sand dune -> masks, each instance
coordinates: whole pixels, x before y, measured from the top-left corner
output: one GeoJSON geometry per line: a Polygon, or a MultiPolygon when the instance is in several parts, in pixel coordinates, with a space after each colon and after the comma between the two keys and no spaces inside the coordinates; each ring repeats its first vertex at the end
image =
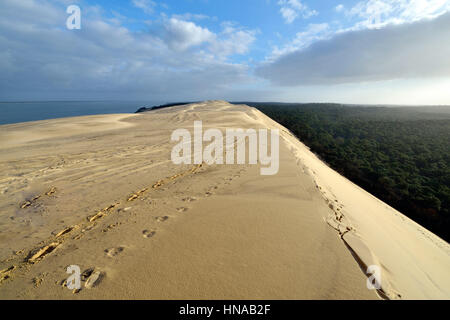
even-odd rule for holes
{"type": "Polygon", "coordinates": [[[220,100],[159,110],[137,115],[110,115],[70,118],[0,126],[0,299],[373,299],[450,298],[450,257],[448,244],[328,168],[284,128],[249,106],[234,106],[220,100]],[[195,120],[202,120],[204,128],[278,128],[281,133],[279,174],[261,177],[259,165],[174,165],[171,160],[171,133],[178,128],[192,129],[195,120]],[[379,265],[382,270],[382,290],[367,290],[365,268],[370,265],[379,265]],[[82,272],[82,290],[69,290],[66,285],[67,266],[78,265],[82,272]]]}
{"type": "MultiPolygon", "coordinates": [[[[391,299],[403,298],[408,299],[450,299],[450,246],[446,242],[378,199],[340,175],[321,161],[304,145],[285,130],[282,134],[285,142],[314,180],[318,188],[333,211],[327,219],[328,224],[337,230],[344,241],[357,257],[363,269],[370,265],[381,265],[382,272],[383,286],[381,294],[391,299]]],[[[281,126],[265,116],[258,111],[254,110],[267,125],[275,128],[281,126]]]]}

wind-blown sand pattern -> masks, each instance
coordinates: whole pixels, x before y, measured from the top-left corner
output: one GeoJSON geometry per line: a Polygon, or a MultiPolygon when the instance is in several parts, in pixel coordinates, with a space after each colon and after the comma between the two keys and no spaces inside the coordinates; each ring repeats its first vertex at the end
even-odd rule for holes
{"type": "Polygon", "coordinates": [[[0,298],[5,299],[377,299],[450,298],[450,250],[448,244],[330,169],[285,129],[255,109],[245,106],[234,106],[218,100],[133,115],[114,115],[79,117],[0,126],[0,298]],[[202,120],[204,128],[278,128],[281,133],[279,174],[261,177],[258,165],[175,165],[170,161],[172,131],[181,128],[192,130],[194,120],[202,120]],[[382,289],[377,292],[366,289],[365,269],[369,264],[382,267],[382,289]],[[68,290],[66,268],[71,265],[81,266],[82,290],[68,290]]]}

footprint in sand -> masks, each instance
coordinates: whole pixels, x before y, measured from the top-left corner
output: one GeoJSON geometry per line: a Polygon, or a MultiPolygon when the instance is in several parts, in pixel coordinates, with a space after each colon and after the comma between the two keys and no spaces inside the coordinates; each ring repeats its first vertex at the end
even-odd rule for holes
{"type": "Polygon", "coordinates": [[[156,231],[152,230],[144,230],[142,233],[144,238],[149,238],[153,237],[156,233],[156,231]]]}
{"type": "MultiPolygon", "coordinates": [[[[95,269],[96,268],[93,267],[89,268],[83,271],[83,274],[82,272],[81,277],[82,281],[86,281],[91,275],[94,271],[95,269]]],[[[63,285],[65,282],[64,280],[64,282],[63,285]]]]}
{"type": "Polygon", "coordinates": [[[156,221],[160,222],[164,222],[168,220],[170,218],[167,216],[162,216],[154,218],[156,219],[156,221]]]}
{"type": "Polygon", "coordinates": [[[101,282],[104,277],[104,273],[103,273],[96,268],[91,267],[85,270],[81,275],[81,279],[85,282],[84,286],[86,287],[84,288],[90,289],[96,286],[101,282]]]}
{"type": "Polygon", "coordinates": [[[90,289],[98,285],[102,279],[104,275],[99,271],[97,270],[95,270],[87,279],[85,283],[85,288],[90,289]]]}
{"type": "Polygon", "coordinates": [[[177,210],[178,212],[183,213],[189,210],[187,209],[189,208],[183,207],[179,207],[181,208],[177,208],[177,210]]]}
{"type": "Polygon", "coordinates": [[[204,194],[206,195],[204,196],[209,197],[213,195],[213,193],[209,191],[204,194]]]}
{"type": "Polygon", "coordinates": [[[183,198],[182,201],[187,202],[192,202],[198,200],[194,197],[185,197],[187,198],[183,198]]]}
{"type": "Polygon", "coordinates": [[[118,255],[119,254],[124,251],[125,248],[123,247],[118,247],[114,248],[106,249],[105,252],[108,257],[114,257],[118,255]]]}

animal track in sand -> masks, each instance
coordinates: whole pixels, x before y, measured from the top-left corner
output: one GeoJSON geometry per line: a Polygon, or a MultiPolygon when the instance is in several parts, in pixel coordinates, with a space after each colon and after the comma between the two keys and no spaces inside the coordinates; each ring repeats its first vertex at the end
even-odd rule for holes
{"type": "Polygon", "coordinates": [[[35,288],[37,288],[42,284],[43,280],[43,278],[36,277],[32,279],[33,284],[35,288]]]}
{"type": "MultiPolygon", "coordinates": [[[[105,273],[97,269],[97,268],[92,267],[87,269],[81,274],[81,279],[84,283],[84,287],[88,289],[90,289],[99,285],[99,284],[105,276],[105,273]]],[[[67,287],[67,279],[60,281],[60,285],[63,287],[67,287]]],[[[82,290],[80,289],[76,289],[71,292],[75,294],[78,293],[82,290]]]]}
{"type": "MultiPolygon", "coordinates": [[[[4,280],[10,278],[12,273],[19,269],[23,269],[23,271],[28,272],[30,266],[41,261],[45,257],[50,254],[59,247],[63,242],[72,240],[78,240],[84,237],[88,231],[96,225],[97,221],[109,215],[113,209],[119,206],[121,202],[116,202],[92,215],[84,218],[85,221],[75,225],[67,227],[60,231],[56,232],[44,242],[48,245],[42,245],[29,251],[28,254],[23,256],[23,261],[19,262],[19,267],[14,266],[0,271],[0,284],[4,280]],[[80,232],[70,237],[70,240],[64,235],[72,234],[76,229],[80,229],[80,232]],[[26,268],[22,268],[22,265],[26,265],[26,268]]],[[[195,173],[204,166],[201,164],[194,166],[190,169],[162,180],[159,180],[150,187],[145,188],[125,198],[125,201],[133,201],[152,188],[157,190],[166,183],[195,173]]],[[[54,195],[57,191],[57,187],[53,187],[45,193],[35,196],[21,205],[20,208],[25,209],[34,205],[37,201],[43,197],[49,197],[54,195]]],[[[122,252],[124,247],[105,249],[106,256],[113,257],[122,252]]],[[[15,259],[25,251],[24,249],[5,261],[9,261],[15,259]]],[[[163,222],[168,220],[168,216],[156,217],[156,221],[163,222]]],[[[103,229],[104,232],[108,231],[117,226],[117,224],[112,224],[103,229]]],[[[127,208],[117,210],[123,212],[131,210],[131,206],[127,208]]],[[[184,199],[188,202],[197,200],[193,197],[184,199]]]]}
{"type": "Polygon", "coordinates": [[[142,189],[136,193],[131,195],[127,200],[129,202],[133,201],[148,190],[148,188],[143,188],[145,189],[142,189]]]}
{"type": "Polygon", "coordinates": [[[11,267],[4,269],[0,271],[0,283],[4,280],[10,278],[10,274],[16,269],[16,266],[11,266],[11,267]]]}
{"type": "Polygon", "coordinates": [[[108,225],[107,227],[102,230],[102,233],[105,233],[119,226],[120,225],[122,224],[118,222],[117,223],[108,225]]]}
{"type": "Polygon", "coordinates": [[[54,192],[55,194],[57,190],[56,187],[51,187],[51,189],[49,191],[45,193],[45,195],[50,196],[54,194],[54,192]]]}
{"type": "Polygon", "coordinates": [[[160,222],[164,222],[168,220],[170,218],[167,216],[162,216],[154,218],[156,219],[156,221],[160,222]]]}
{"type": "Polygon", "coordinates": [[[28,200],[20,206],[22,207],[20,208],[24,209],[29,207],[37,200],[42,196],[39,195],[37,196],[36,196],[30,200],[28,200]]]}
{"type": "Polygon", "coordinates": [[[85,278],[85,285],[84,283],[85,288],[90,289],[98,285],[102,279],[104,275],[103,273],[98,270],[94,269],[96,268],[91,268],[87,270],[86,269],[84,280],[85,278]],[[87,271],[89,272],[86,273],[86,270],[87,271]]]}
{"type": "Polygon", "coordinates": [[[122,252],[123,252],[125,248],[121,246],[119,247],[118,247],[107,249],[105,251],[106,255],[111,258],[116,256],[122,252]]]}
{"type": "Polygon", "coordinates": [[[197,200],[195,197],[185,197],[187,198],[183,198],[182,201],[187,202],[193,202],[197,200]]]}
{"type": "Polygon", "coordinates": [[[81,279],[82,281],[86,281],[91,275],[94,271],[95,269],[96,268],[92,267],[87,269],[81,274],[81,279]]]}
{"type": "Polygon", "coordinates": [[[187,212],[189,209],[185,207],[180,207],[176,209],[178,210],[177,211],[181,213],[187,212]]]}
{"type": "Polygon", "coordinates": [[[164,180],[160,180],[156,182],[152,187],[154,189],[156,189],[160,187],[164,184],[164,180]]]}
{"type": "Polygon", "coordinates": [[[143,237],[145,238],[149,238],[153,237],[156,233],[156,231],[152,230],[144,230],[142,233],[143,237]]]}
{"type": "MultiPolygon", "coordinates": [[[[7,268],[0,271],[0,284],[5,280],[11,278],[11,274],[17,269],[21,269],[24,264],[33,264],[38,262],[44,258],[47,255],[54,251],[60,244],[59,242],[54,242],[50,244],[36,249],[31,250],[22,262],[19,262],[20,266],[13,265],[7,268]]],[[[19,251],[15,252],[15,255],[18,256],[24,252],[24,249],[19,251]]],[[[10,261],[14,258],[10,258],[2,262],[10,261]]]]}
{"type": "Polygon", "coordinates": [[[75,226],[71,227],[68,227],[58,232],[55,236],[55,238],[58,238],[64,235],[69,233],[75,229],[77,227],[75,226]]]}
{"type": "Polygon", "coordinates": [[[54,242],[50,244],[43,247],[38,250],[33,254],[30,251],[29,257],[26,261],[32,264],[33,264],[39,261],[47,255],[54,251],[60,244],[61,243],[56,242],[54,242]]]}
{"type": "Polygon", "coordinates": [[[48,191],[42,194],[35,196],[31,199],[30,200],[26,200],[20,207],[23,209],[30,207],[33,204],[44,195],[49,196],[53,195],[57,191],[56,187],[50,187],[52,188],[48,191]]]}
{"type": "Polygon", "coordinates": [[[74,240],[79,240],[84,236],[84,232],[81,233],[77,235],[72,238],[74,240]]]}
{"type": "Polygon", "coordinates": [[[113,204],[107,207],[102,210],[101,210],[96,214],[87,218],[88,221],[90,222],[94,222],[94,221],[99,219],[109,214],[112,209],[116,207],[116,206],[120,204],[119,202],[115,204],[113,204]]]}

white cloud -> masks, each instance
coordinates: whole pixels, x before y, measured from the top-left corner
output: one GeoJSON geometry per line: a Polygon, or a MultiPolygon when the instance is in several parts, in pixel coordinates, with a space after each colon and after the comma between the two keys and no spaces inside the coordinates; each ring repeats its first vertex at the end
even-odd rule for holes
{"type": "Polygon", "coordinates": [[[297,12],[294,10],[288,7],[283,7],[279,10],[282,15],[285,21],[289,24],[293,22],[298,16],[297,12]]]}
{"type": "Polygon", "coordinates": [[[194,23],[173,18],[165,18],[153,24],[148,32],[134,32],[116,22],[112,23],[100,15],[101,11],[84,5],[82,30],[72,31],[65,28],[66,6],[58,2],[43,0],[1,0],[0,8],[0,99],[60,99],[82,98],[135,99],[150,98],[154,100],[203,99],[222,97],[233,92],[234,87],[252,82],[247,65],[230,62],[227,58],[229,54],[245,53],[252,40],[252,32],[236,28],[226,34],[220,33],[216,34],[194,23]],[[216,52],[219,43],[234,43],[230,48],[224,45],[223,52],[216,52]]]}
{"type": "Polygon", "coordinates": [[[201,27],[192,22],[187,21],[179,20],[175,18],[171,18],[164,23],[164,28],[166,32],[164,37],[170,48],[177,51],[183,51],[191,47],[199,45],[213,40],[215,36],[213,33],[206,28],[201,27]]]}
{"type": "Polygon", "coordinates": [[[257,31],[244,29],[232,23],[222,23],[223,30],[219,33],[215,33],[206,28],[199,26],[193,22],[181,20],[174,18],[163,19],[162,24],[163,33],[157,28],[153,32],[157,35],[162,34],[162,38],[171,50],[180,52],[185,51],[191,48],[195,48],[195,50],[201,50],[209,56],[222,60],[226,59],[230,56],[236,54],[244,54],[248,52],[250,46],[256,39],[257,31]]]}
{"type": "Polygon", "coordinates": [[[274,47],[271,55],[267,60],[273,60],[283,55],[299,50],[303,49],[307,47],[317,40],[321,40],[330,37],[333,33],[328,23],[322,23],[320,24],[309,24],[305,30],[297,33],[294,39],[282,48],[274,47]]]}
{"type": "Polygon", "coordinates": [[[375,28],[379,28],[391,24],[399,24],[417,21],[428,18],[434,18],[450,10],[450,0],[366,0],[359,2],[354,6],[345,12],[348,17],[360,19],[352,29],[375,28]]]}
{"type": "Polygon", "coordinates": [[[186,13],[182,14],[175,14],[171,17],[179,20],[192,21],[196,21],[210,19],[215,19],[205,15],[201,14],[186,13]]]}
{"type": "Polygon", "coordinates": [[[368,29],[346,32],[336,35],[330,39],[320,40],[303,49],[286,54],[274,61],[268,62],[257,69],[257,74],[277,84],[288,86],[325,84],[352,83],[372,81],[442,77],[450,77],[450,41],[450,12],[432,20],[428,19],[399,25],[391,25],[378,29],[368,29]]]}
{"type": "Polygon", "coordinates": [[[435,18],[449,11],[450,11],[450,0],[365,0],[357,3],[352,7],[348,9],[342,4],[336,6],[335,11],[342,13],[352,24],[346,27],[342,27],[342,22],[336,21],[330,22],[332,28],[328,23],[316,24],[311,24],[303,31],[296,34],[295,38],[286,43],[282,47],[275,46],[270,55],[266,56],[266,61],[273,61],[281,56],[298,50],[302,50],[316,41],[321,40],[328,39],[335,35],[351,31],[370,29],[377,29],[385,27],[389,25],[399,25],[427,19],[435,18]],[[327,28],[324,28],[326,24],[327,28]]]}
{"type": "Polygon", "coordinates": [[[318,12],[314,10],[308,9],[310,8],[299,0],[279,0],[277,5],[281,6],[280,11],[281,14],[287,24],[290,24],[296,20],[300,15],[306,19],[310,17],[318,14],[318,12]]]}
{"type": "Polygon", "coordinates": [[[150,14],[154,13],[155,8],[157,4],[154,1],[150,0],[133,0],[132,2],[135,7],[142,9],[145,13],[150,14]]]}
{"type": "Polygon", "coordinates": [[[336,6],[335,9],[336,12],[341,12],[345,9],[344,5],[340,4],[336,6]]]}
{"type": "Polygon", "coordinates": [[[244,54],[248,52],[251,44],[255,41],[257,32],[253,30],[237,30],[233,28],[227,27],[222,33],[222,39],[217,39],[212,43],[211,47],[211,51],[215,53],[218,57],[226,57],[235,54],[244,54]]]}

